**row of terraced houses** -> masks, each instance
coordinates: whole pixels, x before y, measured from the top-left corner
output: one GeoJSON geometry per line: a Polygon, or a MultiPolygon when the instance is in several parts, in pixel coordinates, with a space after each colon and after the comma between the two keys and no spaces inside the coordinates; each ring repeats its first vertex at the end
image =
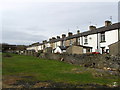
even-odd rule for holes
{"type": "Polygon", "coordinates": [[[97,27],[93,25],[89,26],[89,30],[81,33],[79,29],[76,34],[71,33],[73,32],[68,32],[68,35],[64,34],[62,34],[60,38],[60,36],[50,38],[47,42],[47,40],[45,40],[41,43],[35,43],[31,45],[30,44],[27,48],[28,51],[42,52],[49,53],[61,53],[76,54],[93,53],[99,53],[103,54],[104,53],[115,52],[119,52],[120,40],[120,22],[112,24],[112,23],[113,22],[106,20],[103,27],[95,28],[97,27]]]}

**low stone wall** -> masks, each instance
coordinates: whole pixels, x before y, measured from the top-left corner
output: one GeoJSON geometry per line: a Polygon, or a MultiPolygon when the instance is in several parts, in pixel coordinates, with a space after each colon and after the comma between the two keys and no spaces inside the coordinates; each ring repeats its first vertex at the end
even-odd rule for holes
{"type": "Polygon", "coordinates": [[[63,53],[65,54],[61,54],[45,53],[37,53],[33,51],[24,51],[24,55],[29,55],[38,57],[46,59],[57,60],[67,62],[67,63],[79,65],[87,67],[98,68],[102,69],[115,70],[120,71],[120,56],[111,56],[107,54],[101,54],[103,55],[99,54],[80,54],[82,55],[74,54],[75,55],[71,54],[67,54],[63,53]]]}
{"type": "Polygon", "coordinates": [[[40,56],[38,57],[42,58],[56,60],[67,62],[71,64],[81,65],[82,66],[96,68],[106,69],[113,70],[119,70],[120,72],[120,57],[115,57],[105,54],[101,55],[99,54],[95,55],[97,54],[84,54],[80,55],[74,54],[75,55],[69,54],[57,54],[47,53],[43,53],[45,54],[40,54],[40,56]]]}

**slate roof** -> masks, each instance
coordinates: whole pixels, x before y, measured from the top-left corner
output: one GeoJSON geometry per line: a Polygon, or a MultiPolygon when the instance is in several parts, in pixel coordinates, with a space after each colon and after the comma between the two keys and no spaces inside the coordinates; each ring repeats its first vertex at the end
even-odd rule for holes
{"type": "MultiPolygon", "coordinates": [[[[73,39],[73,38],[77,38],[83,36],[91,35],[91,34],[97,34],[97,33],[105,32],[105,31],[111,31],[111,30],[119,29],[120,28],[120,22],[110,25],[106,27],[106,26],[103,26],[103,27],[97,28],[95,30],[89,30],[89,31],[82,32],[83,33],[75,34],[69,37],[66,37],[65,40],[73,39]]],[[[60,39],[56,39],[52,41],[51,42],[57,42],[57,41],[61,41],[64,40],[61,38],[60,39]]],[[[50,42],[50,41],[49,42],[50,42]]]]}
{"type": "Polygon", "coordinates": [[[117,23],[107,26],[108,27],[104,26],[99,28],[94,29],[96,30],[91,30],[77,34],[74,35],[70,37],[66,37],[66,39],[70,39],[75,38],[82,36],[84,36],[94,34],[101,33],[102,32],[114,30],[120,28],[120,22],[118,23],[117,23]]]}
{"type": "MultiPolygon", "coordinates": [[[[107,26],[105,26],[98,28],[94,29],[96,30],[91,30],[87,31],[77,34],[75,34],[69,37],[67,37],[63,39],[64,38],[54,39],[50,41],[47,41],[47,43],[52,43],[60,41],[67,40],[80,37],[83,36],[92,35],[90,34],[95,34],[107,31],[118,29],[120,28],[120,22],[116,23],[115,23],[106,27],[107,26]]],[[[42,43],[40,43],[34,46],[43,45],[43,43],[42,43]]]]}
{"type": "Polygon", "coordinates": [[[51,43],[59,41],[62,41],[64,39],[60,38],[58,39],[54,39],[50,41],[49,41],[46,43],[51,43]]]}

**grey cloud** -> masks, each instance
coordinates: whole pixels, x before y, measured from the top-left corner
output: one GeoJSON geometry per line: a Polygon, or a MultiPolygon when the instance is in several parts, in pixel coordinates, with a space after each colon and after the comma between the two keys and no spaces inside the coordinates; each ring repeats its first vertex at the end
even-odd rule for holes
{"type": "Polygon", "coordinates": [[[9,41],[7,42],[12,43],[16,44],[15,43],[17,42],[18,43],[20,44],[22,41],[23,44],[27,44],[35,42],[39,42],[45,39],[47,39],[47,37],[43,35],[33,35],[22,32],[16,31],[8,31],[7,33],[5,32],[2,33],[3,37],[2,36],[3,42],[9,41]],[[16,42],[14,42],[15,40],[16,42]]]}
{"type": "Polygon", "coordinates": [[[26,42],[30,44],[32,44],[30,42],[37,41],[41,41],[44,39],[48,39],[49,37],[54,36],[61,35],[62,33],[66,33],[67,35],[68,29],[74,33],[76,33],[76,26],[78,26],[82,32],[88,30],[88,26],[90,25],[90,20],[92,23],[93,24],[97,24],[97,27],[105,25],[104,24],[104,22],[107,18],[108,20],[110,16],[113,16],[113,22],[117,22],[118,20],[118,16],[117,3],[112,2],[110,3],[111,2],[104,3],[106,2],[100,3],[101,2],[93,3],[83,3],[79,2],[73,3],[54,3],[50,2],[52,3],[29,3],[19,4],[15,5],[14,8],[6,10],[3,11],[2,16],[3,34],[3,40],[9,43],[18,43],[19,40],[19,44],[26,44],[26,43],[21,40],[26,40],[26,42]],[[12,41],[15,39],[17,41],[12,41]],[[17,7],[16,9],[15,7],[16,5],[17,7]],[[27,42],[27,41],[31,41],[29,42],[27,42]]]}

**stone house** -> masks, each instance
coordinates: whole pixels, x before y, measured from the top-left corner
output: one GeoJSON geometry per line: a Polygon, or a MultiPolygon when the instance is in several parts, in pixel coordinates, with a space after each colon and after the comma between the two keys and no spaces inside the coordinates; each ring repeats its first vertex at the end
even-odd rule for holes
{"type": "Polygon", "coordinates": [[[91,47],[88,49],[83,49],[82,53],[87,53],[87,51],[94,52],[100,52],[101,54],[107,52],[105,53],[109,53],[109,45],[110,45],[118,41],[120,36],[120,23],[111,24],[113,23],[110,21],[105,21],[105,25],[103,27],[97,28],[96,27],[92,25],[93,26],[89,26],[89,30],[81,33],[78,30],[77,34],[74,34],[74,35],[70,32],[68,33],[68,37],[64,37],[64,39],[60,38],[62,39],[58,38],[60,39],[55,39],[53,45],[54,43],[53,48],[54,49],[61,45],[61,46],[65,46],[66,47],[74,45],[73,47],[74,49],[76,44],[76,48],[78,44],[79,45],[83,47],[81,48],[86,47],[91,47]],[[92,50],[91,48],[92,46],[92,50]]]}
{"type": "Polygon", "coordinates": [[[80,40],[76,42],[79,42],[79,45],[90,47],[92,47],[92,51],[90,52],[100,52],[101,54],[105,52],[108,52],[109,54],[109,47],[108,47],[109,45],[114,43],[118,41],[120,37],[120,23],[118,23],[112,24],[111,21],[105,21],[105,26],[98,28],[97,28],[94,26],[89,26],[89,31],[84,32],[71,36],[72,37],[77,39],[80,40]]]}
{"type": "Polygon", "coordinates": [[[32,46],[28,46],[26,49],[26,50],[31,51],[39,52],[38,51],[38,46],[36,45],[30,45],[32,46]]]}
{"type": "Polygon", "coordinates": [[[113,56],[120,55],[120,39],[119,41],[114,43],[110,45],[109,46],[109,51],[110,49],[109,54],[111,55],[115,55],[113,56]]]}
{"type": "MultiPolygon", "coordinates": [[[[77,34],[72,35],[74,34],[71,32],[69,32],[67,38],[65,34],[62,34],[62,35],[61,39],[60,36],[57,36],[57,38],[53,37],[51,37],[53,38],[48,40],[50,41],[46,41],[46,40],[41,43],[43,44],[37,45],[32,45],[32,47],[27,48],[30,49],[37,51],[35,52],[38,52],[38,50],[43,50],[49,47],[51,47],[52,51],[53,51],[53,53],[56,48],[60,50],[61,48],[59,47],[69,47],[66,51],[69,53],[74,53],[78,54],[94,52],[100,52],[101,54],[107,52],[105,53],[109,53],[109,50],[115,46],[115,48],[117,44],[113,44],[119,41],[120,39],[120,22],[112,24],[112,22],[110,21],[105,21],[105,25],[102,27],[96,28],[96,26],[89,26],[89,30],[84,32],[79,33],[81,32],[78,29],[77,34]]],[[[63,50],[59,51],[62,52],[62,51],[63,50]]]]}
{"type": "Polygon", "coordinates": [[[77,38],[75,34],[74,36],[72,32],[69,32],[68,35],[68,37],[66,37],[65,42],[65,46],[66,46],[79,45],[77,41],[78,38],[77,38]]]}
{"type": "Polygon", "coordinates": [[[44,47],[43,43],[40,43],[38,46],[38,52],[43,52],[44,48],[43,45],[44,47]]]}
{"type": "Polygon", "coordinates": [[[73,45],[69,47],[68,47],[66,51],[66,53],[71,54],[80,54],[87,53],[91,53],[92,47],[90,47],[79,45],[73,45]]]}

